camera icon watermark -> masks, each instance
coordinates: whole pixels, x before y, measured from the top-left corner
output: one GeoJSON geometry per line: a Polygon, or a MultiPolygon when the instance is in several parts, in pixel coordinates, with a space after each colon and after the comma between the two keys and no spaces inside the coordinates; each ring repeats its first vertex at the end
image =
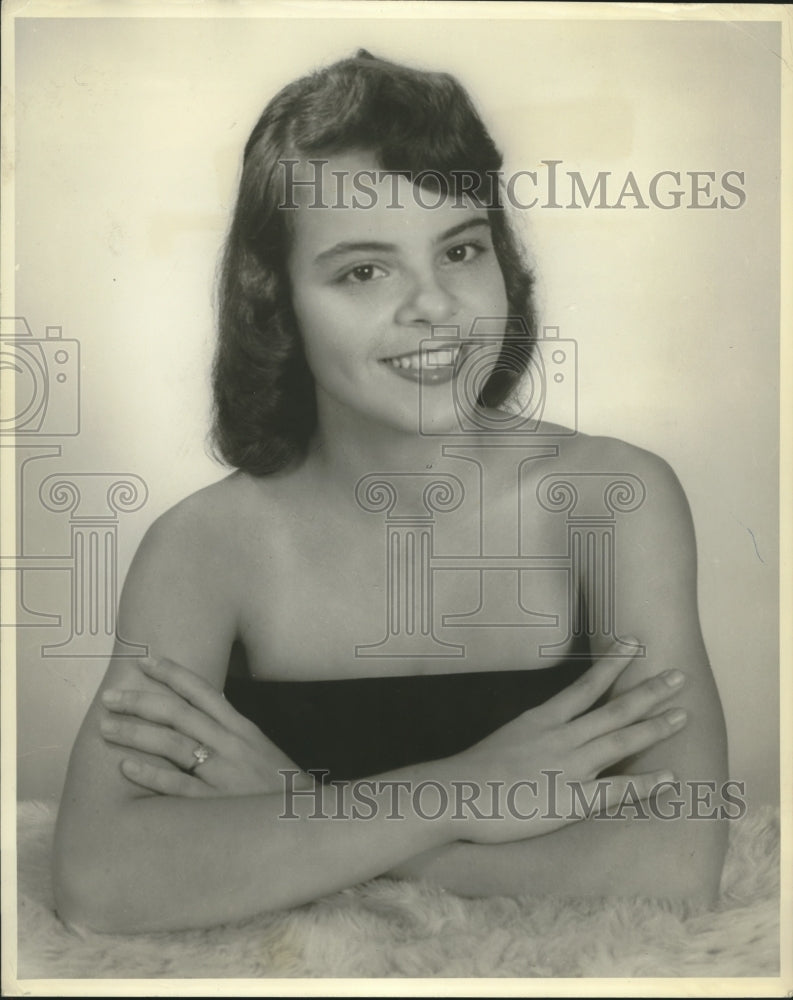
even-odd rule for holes
{"type": "Polygon", "coordinates": [[[34,336],[25,317],[0,317],[0,378],[2,382],[0,421],[0,456],[5,474],[14,480],[16,524],[13,534],[9,531],[0,554],[0,576],[12,595],[9,604],[15,610],[2,621],[2,627],[60,629],[66,633],[38,646],[41,657],[84,657],[141,656],[147,647],[126,641],[115,633],[119,575],[118,538],[121,515],[136,512],[146,504],[149,491],[143,479],[133,473],[109,471],[52,471],[49,462],[60,462],[66,445],[52,439],[80,435],[80,341],[62,336],[62,326],[47,326],[44,338],[34,336]],[[52,551],[45,513],[68,515],[66,546],[52,551]]]}
{"type": "Polygon", "coordinates": [[[476,317],[467,336],[455,325],[432,327],[432,335],[420,343],[419,412],[419,433],[424,436],[451,437],[482,433],[536,436],[547,434],[555,436],[577,433],[578,418],[578,357],[576,340],[559,337],[559,327],[543,326],[542,336],[533,341],[523,317],[476,317]],[[484,389],[491,377],[506,379],[519,385],[506,407],[489,408],[483,404],[484,389]],[[447,403],[449,392],[455,420],[453,424],[438,421],[439,405],[447,403]],[[548,429],[543,422],[550,410],[554,416],[554,426],[548,429]]]}
{"type": "Polygon", "coordinates": [[[76,436],[80,429],[80,346],[77,340],[63,338],[61,326],[47,326],[44,338],[35,338],[25,317],[2,317],[0,321],[0,367],[4,379],[13,385],[13,392],[5,391],[0,423],[0,434],[22,437],[35,436],[76,436]]]}

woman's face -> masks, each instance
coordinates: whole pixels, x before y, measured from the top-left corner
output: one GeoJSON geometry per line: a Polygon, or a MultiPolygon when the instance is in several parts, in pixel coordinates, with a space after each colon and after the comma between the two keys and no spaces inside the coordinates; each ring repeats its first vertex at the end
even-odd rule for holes
{"type": "MultiPolygon", "coordinates": [[[[294,311],[303,339],[307,360],[316,382],[320,422],[332,410],[415,434],[420,426],[438,433],[458,427],[453,394],[454,383],[477,350],[470,345],[462,347],[477,317],[487,318],[487,350],[477,365],[477,385],[484,381],[483,370],[495,363],[508,312],[504,279],[493,247],[487,211],[431,191],[418,191],[406,177],[382,174],[371,154],[354,152],[332,156],[321,171],[323,189],[316,208],[314,188],[293,186],[294,226],[288,265],[294,311]],[[424,343],[436,328],[431,351],[424,343]]],[[[301,163],[294,179],[314,179],[314,168],[301,163]]]]}

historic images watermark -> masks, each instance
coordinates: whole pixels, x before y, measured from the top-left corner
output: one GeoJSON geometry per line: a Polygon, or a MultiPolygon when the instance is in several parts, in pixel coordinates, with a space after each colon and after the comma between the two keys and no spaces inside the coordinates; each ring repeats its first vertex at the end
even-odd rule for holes
{"type": "Polygon", "coordinates": [[[541,159],[538,169],[522,169],[508,173],[501,171],[452,170],[448,175],[436,170],[408,171],[363,169],[323,171],[330,160],[318,157],[305,160],[280,159],[282,193],[278,208],[297,209],[299,203],[314,209],[373,209],[384,201],[387,209],[404,209],[405,188],[399,184],[400,177],[410,179],[410,196],[417,206],[432,211],[450,203],[457,208],[536,210],[583,209],[610,210],[645,209],[738,210],[746,204],[746,171],[733,169],[727,171],[662,169],[648,176],[630,170],[621,175],[607,169],[584,176],[581,171],[564,168],[564,160],[541,159]]]}
{"type": "Polygon", "coordinates": [[[418,781],[374,778],[322,783],[329,771],[311,769],[307,773],[314,780],[310,788],[305,786],[305,771],[285,769],[279,771],[282,781],[283,808],[279,819],[371,820],[381,816],[391,820],[404,820],[410,815],[426,820],[538,820],[551,822],[588,820],[740,820],[746,815],[745,782],[731,779],[719,783],[711,780],[677,780],[671,776],[658,779],[649,790],[641,788],[638,778],[612,785],[611,779],[603,778],[593,782],[562,780],[562,770],[543,769],[539,781],[526,779],[517,782],[454,780],[443,782],[432,779],[418,781]],[[616,802],[608,793],[617,788],[616,802]]]}

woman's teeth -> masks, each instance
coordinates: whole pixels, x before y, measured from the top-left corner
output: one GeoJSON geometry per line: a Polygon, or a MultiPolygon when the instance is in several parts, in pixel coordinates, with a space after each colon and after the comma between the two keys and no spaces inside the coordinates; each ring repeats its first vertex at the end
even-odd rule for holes
{"type": "Polygon", "coordinates": [[[427,351],[385,359],[385,363],[395,368],[419,370],[429,368],[450,367],[455,365],[460,348],[447,348],[437,350],[427,351]]]}

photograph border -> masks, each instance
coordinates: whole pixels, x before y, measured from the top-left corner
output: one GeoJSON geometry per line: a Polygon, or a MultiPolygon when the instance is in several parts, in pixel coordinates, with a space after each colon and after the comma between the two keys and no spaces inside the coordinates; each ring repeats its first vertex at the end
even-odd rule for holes
{"type": "MultiPolygon", "coordinates": [[[[793,558],[793,437],[789,415],[793,412],[793,281],[793,182],[793,4],[723,4],[719,5],[586,3],[417,2],[365,0],[354,2],[259,2],[227,4],[221,0],[117,3],[92,0],[14,0],[2,6],[2,262],[2,316],[15,316],[14,299],[14,23],[19,18],[109,17],[184,18],[206,17],[383,18],[489,18],[642,20],[714,20],[779,21],[782,32],[782,50],[790,57],[782,62],[782,167],[780,484],[781,537],[780,602],[781,807],[782,839],[781,961],[779,977],[748,978],[548,979],[310,979],[66,979],[52,980],[18,979],[16,957],[16,651],[13,629],[4,629],[2,652],[2,835],[2,987],[4,995],[121,996],[366,996],[670,996],[735,996],[793,995],[793,863],[791,856],[791,817],[793,796],[793,620],[782,609],[793,607],[791,568],[793,558]]],[[[0,532],[4,541],[14,538],[17,516],[13,461],[8,462],[7,448],[3,458],[0,532]]],[[[2,619],[12,618],[15,596],[12,586],[2,589],[2,619]]]]}

